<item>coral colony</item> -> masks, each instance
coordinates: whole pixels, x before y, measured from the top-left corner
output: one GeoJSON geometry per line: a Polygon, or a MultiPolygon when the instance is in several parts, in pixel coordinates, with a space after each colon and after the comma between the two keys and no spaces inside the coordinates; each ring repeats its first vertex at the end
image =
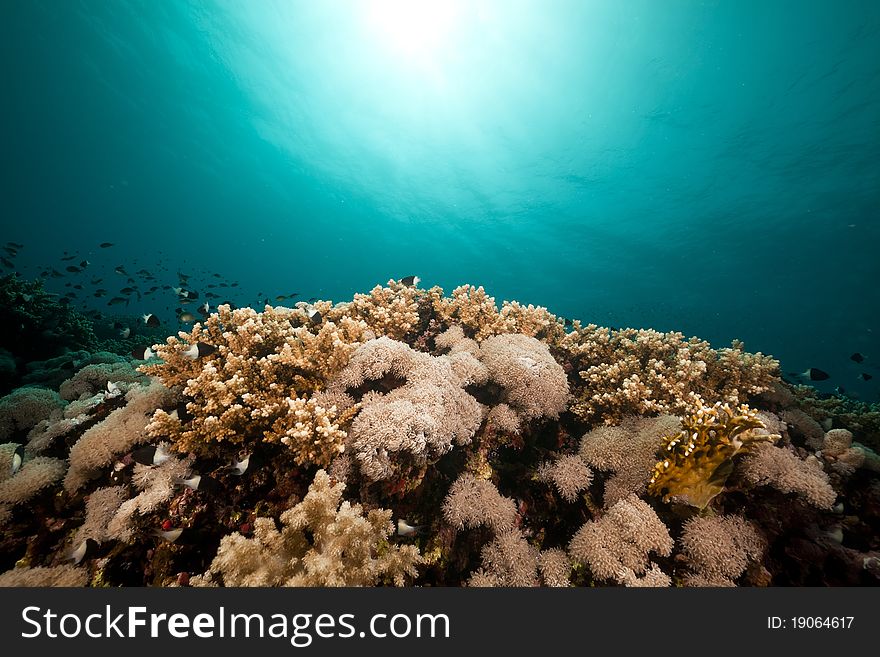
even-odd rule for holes
{"type": "Polygon", "coordinates": [[[77,351],[40,361],[40,341],[21,344],[31,365],[14,390],[0,400],[0,585],[126,586],[732,586],[877,584],[880,577],[880,458],[880,408],[782,382],[777,361],[736,344],[722,350],[678,333],[604,328],[556,317],[543,307],[496,301],[480,287],[421,289],[417,277],[406,277],[339,304],[318,300],[256,310],[220,304],[184,333],[138,345],[124,332],[112,343],[99,344],[85,319],[68,308],[54,308],[37,287],[9,292],[5,313],[23,307],[19,325],[41,326],[53,317],[47,340],[67,340],[77,351]]]}

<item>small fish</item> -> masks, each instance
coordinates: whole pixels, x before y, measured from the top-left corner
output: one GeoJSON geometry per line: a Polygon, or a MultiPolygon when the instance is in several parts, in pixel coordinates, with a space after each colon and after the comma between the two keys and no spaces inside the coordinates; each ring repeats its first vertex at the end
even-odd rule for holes
{"type": "Polygon", "coordinates": [[[119,335],[124,339],[126,339],[130,337],[131,333],[131,328],[129,327],[125,327],[119,331],[119,335]]]}
{"type": "Polygon", "coordinates": [[[98,278],[96,279],[92,279],[90,283],[92,285],[97,285],[101,283],[103,279],[102,278],[98,278]]]}
{"type": "Polygon", "coordinates": [[[195,322],[198,318],[194,314],[187,312],[183,312],[178,315],[178,321],[185,323],[190,323],[195,322]]]}
{"type": "Polygon", "coordinates": [[[58,278],[63,277],[62,273],[53,268],[51,271],[50,276],[53,278],[58,278]]]}
{"type": "Polygon", "coordinates": [[[108,248],[114,246],[114,244],[109,242],[104,242],[99,245],[100,248],[108,248]]]}
{"type": "Polygon", "coordinates": [[[313,308],[309,308],[307,311],[308,318],[312,324],[320,324],[323,320],[321,313],[317,309],[313,308]]]}
{"type": "Polygon", "coordinates": [[[216,346],[207,344],[203,342],[198,342],[182,352],[183,356],[192,360],[193,360],[213,354],[217,348],[216,346]]]}
{"type": "Polygon", "coordinates": [[[67,268],[66,266],[66,271],[72,273],[78,273],[82,271],[81,268],[74,266],[68,266],[67,268]]]}
{"type": "Polygon", "coordinates": [[[248,470],[250,463],[251,455],[249,455],[240,461],[235,460],[232,466],[233,472],[231,473],[240,476],[244,474],[248,470]]]}
{"type": "Polygon", "coordinates": [[[76,258],[78,256],[74,255],[71,255],[67,256],[60,258],[61,261],[70,261],[76,258]]]}
{"type": "Polygon", "coordinates": [[[865,358],[861,353],[857,352],[855,352],[850,356],[850,360],[851,360],[857,363],[862,363],[865,359],[865,358]]]}
{"type": "Polygon", "coordinates": [[[411,275],[400,279],[401,284],[408,286],[417,286],[421,279],[417,276],[411,275]]]}
{"type": "Polygon", "coordinates": [[[161,530],[156,530],[153,532],[155,536],[162,538],[172,543],[177,541],[180,537],[183,532],[183,528],[179,528],[181,529],[176,529],[167,531],[161,530]]]}
{"type": "Polygon", "coordinates": [[[194,419],[194,416],[188,411],[186,402],[180,402],[176,408],[172,411],[171,415],[175,415],[181,422],[186,423],[194,419]]]}
{"type": "Polygon", "coordinates": [[[86,538],[78,547],[71,551],[67,557],[68,560],[72,560],[74,564],[78,565],[85,560],[90,558],[96,554],[99,546],[95,540],[91,538],[86,538]]]}
{"type": "Polygon", "coordinates": [[[315,297],[312,297],[308,299],[307,303],[309,303],[309,304],[317,302],[319,300],[315,297]]]}
{"type": "Polygon", "coordinates": [[[172,457],[160,446],[151,445],[139,448],[131,452],[132,460],[143,465],[154,466],[158,466],[167,461],[172,457]]]}
{"type": "Polygon", "coordinates": [[[144,347],[138,347],[132,350],[131,355],[136,360],[148,360],[152,358],[156,357],[157,354],[148,346],[144,347]]]}
{"type": "Polygon", "coordinates": [[[867,381],[872,380],[873,376],[864,372],[859,374],[858,378],[863,381],[867,381]]]}
{"type": "Polygon", "coordinates": [[[285,301],[288,297],[285,295],[278,295],[274,298],[277,302],[281,302],[285,301]]]}
{"type": "Polygon", "coordinates": [[[88,260],[82,260],[79,265],[81,268],[85,268],[91,264],[88,260]]]}
{"type": "Polygon", "coordinates": [[[24,445],[18,445],[13,453],[11,467],[11,475],[16,474],[20,468],[22,464],[24,455],[24,445]]]}
{"type": "Polygon", "coordinates": [[[21,249],[24,248],[24,245],[13,242],[10,241],[10,242],[5,243],[9,246],[11,246],[17,249],[21,249]]]}
{"type": "Polygon", "coordinates": [[[152,313],[149,313],[142,316],[142,319],[147,326],[154,327],[159,327],[161,324],[160,320],[152,313]]]}
{"type": "Polygon", "coordinates": [[[12,247],[6,246],[2,249],[11,257],[16,257],[18,253],[17,249],[16,249],[12,247]]]}
{"type": "Polygon", "coordinates": [[[807,380],[814,381],[819,381],[826,380],[830,378],[829,374],[817,368],[813,368],[811,367],[806,370],[798,375],[800,377],[807,380]]]}
{"type": "Polygon", "coordinates": [[[121,393],[121,390],[118,385],[114,382],[108,381],[107,386],[108,395],[115,396],[121,393]]]}
{"type": "Polygon", "coordinates": [[[107,303],[108,306],[117,305],[123,303],[128,304],[130,300],[124,297],[115,297],[110,299],[107,303]]]}
{"type": "Polygon", "coordinates": [[[124,266],[121,265],[114,268],[114,272],[120,275],[128,276],[128,273],[125,271],[124,266]]]}
{"type": "Polygon", "coordinates": [[[403,537],[407,537],[423,533],[424,529],[423,525],[412,526],[402,519],[398,519],[396,523],[396,535],[403,537]]]}
{"type": "Polygon", "coordinates": [[[10,268],[10,269],[15,267],[14,263],[4,257],[0,257],[0,261],[5,267],[10,268]]]}
{"type": "Polygon", "coordinates": [[[82,290],[83,288],[83,286],[79,284],[75,284],[77,285],[73,285],[72,287],[77,290],[82,290]]]}
{"type": "Polygon", "coordinates": [[[107,290],[103,289],[98,289],[94,292],[93,296],[97,298],[101,298],[107,294],[107,290]]]}
{"type": "Polygon", "coordinates": [[[218,481],[206,475],[195,475],[191,477],[180,481],[181,484],[193,490],[199,490],[207,492],[212,492],[217,490],[221,487],[218,481]]]}
{"type": "Polygon", "coordinates": [[[836,386],[834,389],[835,393],[839,395],[846,395],[846,391],[844,387],[842,386],[836,386]]]}
{"type": "Polygon", "coordinates": [[[210,307],[208,302],[206,301],[205,303],[200,306],[199,306],[197,310],[202,314],[207,316],[209,313],[210,307]]]}

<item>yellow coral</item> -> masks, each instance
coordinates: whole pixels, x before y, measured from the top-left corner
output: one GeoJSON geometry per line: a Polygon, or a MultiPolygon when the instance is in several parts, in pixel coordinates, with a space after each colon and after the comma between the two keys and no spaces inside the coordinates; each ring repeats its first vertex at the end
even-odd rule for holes
{"type": "Polygon", "coordinates": [[[696,412],[681,419],[682,429],[678,434],[668,436],[662,449],[662,459],[655,465],[648,489],[650,494],[662,496],[664,501],[676,500],[702,509],[723,490],[725,483],[733,468],[733,456],[748,452],[755,444],[766,441],[775,441],[780,435],[767,433],[756,411],[745,405],[734,408],[719,402],[710,407],[703,405],[696,412]]]}

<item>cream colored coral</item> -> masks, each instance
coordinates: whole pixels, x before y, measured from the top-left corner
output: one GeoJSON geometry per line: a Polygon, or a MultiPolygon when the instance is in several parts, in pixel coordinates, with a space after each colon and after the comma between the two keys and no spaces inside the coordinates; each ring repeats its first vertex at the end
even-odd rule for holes
{"type": "Polygon", "coordinates": [[[0,587],[82,587],[87,585],[90,576],[87,569],[65,564],[51,567],[15,568],[0,574],[0,587]]]}
{"type": "Polygon", "coordinates": [[[664,333],[646,329],[612,330],[591,324],[574,330],[561,341],[562,347],[577,365],[583,383],[571,410],[588,422],[602,421],[612,425],[628,414],[648,415],[658,413],[683,414],[694,402],[695,396],[702,395],[734,404],[745,402],[747,397],[765,391],[778,380],[778,362],[760,353],[750,354],[743,351],[741,343],[735,342],[730,349],[713,350],[707,342],[694,338],[686,339],[680,332],[664,333]]]}
{"type": "Polygon", "coordinates": [[[362,321],[378,336],[386,336],[395,340],[402,340],[418,327],[420,302],[424,292],[413,286],[408,286],[393,280],[389,280],[386,287],[376,286],[367,294],[355,294],[353,300],[330,311],[328,317],[334,320],[344,314],[353,319],[362,321]]]}
{"type": "MultiPolygon", "coordinates": [[[[383,337],[365,343],[354,355],[349,365],[332,384],[331,388],[358,388],[368,381],[377,381],[390,374],[404,384],[385,394],[376,393],[363,397],[360,411],[351,424],[349,443],[363,475],[375,481],[389,478],[400,471],[402,462],[408,471],[425,467],[456,446],[468,444],[483,420],[482,406],[462,388],[470,381],[461,377],[478,370],[475,364],[467,366],[459,360],[445,356],[435,357],[411,349],[408,345],[383,337]]],[[[457,354],[458,358],[473,359],[468,354],[457,354]]]]}
{"type": "Polygon", "coordinates": [[[483,479],[478,479],[469,473],[463,473],[452,484],[443,503],[443,511],[446,521],[458,529],[473,528],[484,526],[491,528],[497,535],[513,529],[516,523],[516,504],[512,499],[502,496],[492,483],[483,479]]]}
{"type": "Polygon", "coordinates": [[[732,581],[741,576],[750,562],[760,560],[767,546],[766,541],[756,526],[737,515],[708,517],[695,517],[684,523],[681,540],[684,554],[692,568],[698,576],[707,582],[717,582],[732,581]]]}
{"type": "Polygon", "coordinates": [[[192,418],[185,422],[178,416],[158,410],[148,430],[153,437],[170,437],[178,450],[210,454],[215,443],[281,442],[289,446],[297,463],[326,465],[341,448],[346,435],[343,426],[357,410],[326,407],[310,396],[323,389],[328,379],[344,368],[352,354],[371,333],[363,321],[340,316],[337,322],[325,320],[318,327],[302,326],[298,309],[268,307],[261,313],[248,309],[231,310],[228,306],[219,306],[217,312],[180,339],[173,337],[156,349],[166,363],[146,366],[143,370],[160,377],[169,385],[180,385],[192,418]],[[184,355],[188,346],[199,342],[217,347],[213,354],[194,360],[184,355]]]}
{"type": "Polygon", "coordinates": [[[64,475],[66,468],[65,462],[59,459],[44,457],[36,457],[25,462],[16,474],[0,483],[0,504],[18,505],[28,501],[42,490],[58,481],[64,475]]]}
{"type": "Polygon", "coordinates": [[[574,536],[569,546],[569,553],[573,560],[588,565],[597,579],[604,580],[615,579],[625,568],[637,575],[644,574],[649,563],[649,553],[654,552],[662,556],[670,556],[674,544],[667,529],[650,506],[633,495],[614,504],[600,519],[586,522],[574,536]]]}
{"type": "Polygon", "coordinates": [[[552,461],[543,463],[537,468],[536,477],[541,481],[553,484],[563,499],[570,503],[576,501],[579,493],[588,488],[592,479],[592,473],[590,469],[581,457],[577,455],[563,455],[552,461]]]}
{"type": "Polygon", "coordinates": [[[813,506],[822,509],[831,509],[837,497],[820,462],[814,457],[809,461],[802,460],[791,450],[764,443],[759,445],[740,462],[739,470],[746,481],[755,486],[769,485],[784,493],[795,493],[813,506]]]}
{"type": "Polygon", "coordinates": [[[170,402],[173,393],[158,381],[153,381],[147,386],[136,386],[125,394],[126,405],[113,411],[107,418],[85,431],[69,452],[70,468],[65,476],[64,487],[69,493],[73,493],[81,487],[90,479],[97,475],[99,469],[108,466],[119,456],[150,439],[147,430],[150,414],[157,408],[170,402]]]}
{"type": "Polygon", "coordinates": [[[254,538],[247,538],[237,533],[224,537],[209,570],[215,578],[219,575],[226,586],[371,586],[387,581],[401,587],[407,578],[414,576],[421,560],[417,547],[409,545],[394,546],[387,542],[393,531],[390,511],[375,509],[364,514],[362,506],[341,500],[346,484],[339,482],[334,484],[324,470],[319,470],[303,501],[281,514],[279,529],[271,518],[258,518],[254,523],[254,538]]]}

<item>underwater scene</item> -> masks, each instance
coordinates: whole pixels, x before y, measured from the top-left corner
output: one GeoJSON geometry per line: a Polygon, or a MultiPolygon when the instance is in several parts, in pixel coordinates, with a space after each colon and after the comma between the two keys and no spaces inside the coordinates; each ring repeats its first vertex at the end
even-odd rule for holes
{"type": "Polygon", "coordinates": [[[0,586],[314,586],[663,587],[876,586],[880,575],[880,5],[872,0],[621,0],[31,0],[0,3],[3,171],[0,193],[0,586]]]}

